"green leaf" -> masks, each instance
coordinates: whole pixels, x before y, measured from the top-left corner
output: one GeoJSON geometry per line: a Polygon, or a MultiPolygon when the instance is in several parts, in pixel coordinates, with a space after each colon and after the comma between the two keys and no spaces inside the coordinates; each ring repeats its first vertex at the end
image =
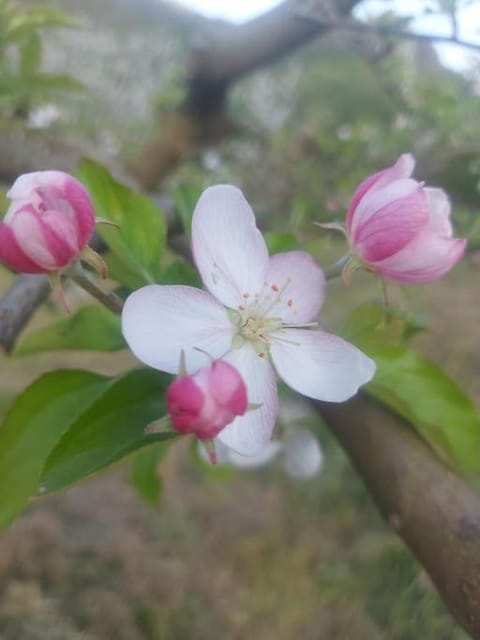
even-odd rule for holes
{"type": "Polygon", "coordinates": [[[264,235],[267,246],[270,254],[295,250],[299,249],[299,244],[295,235],[287,233],[275,233],[269,232],[264,235]]]}
{"type": "Polygon", "coordinates": [[[148,447],[136,454],[132,462],[130,477],[131,483],[143,499],[150,505],[155,506],[158,504],[161,494],[162,484],[161,479],[158,473],[158,467],[166,452],[166,447],[161,444],[158,444],[148,447]]]}
{"type": "Polygon", "coordinates": [[[110,465],[129,454],[149,444],[174,438],[174,434],[145,434],[145,427],[154,420],[159,418],[165,411],[164,392],[172,377],[149,369],[138,369],[111,381],[105,393],[77,419],[63,436],[47,460],[41,482],[43,492],[51,492],[62,488],[90,474],[110,465]]]}
{"type": "Polygon", "coordinates": [[[167,284],[176,284],[185,285],[202,288],[202,283],[199,274],[193,266],[181,260],[177,260],[166,267],[163,272],[160,282],[167,284]]]}
{"type": "Polygon", "coordinates": [[[181,221],[185,235],[189,241],[190,240],[191,232],[191,223],[194,209],[203,189],[198,187],[183,185],[181,185],[172,190],[171,197],[175,205],[177,213],[181,221]]]}
{"type": "Polygon", "coordinates": [[[157,281],[160,273],[160,259],[165,247],[166,237],[166,223],[161,211],[153,201],[115,180],[105,168],[91,160],[85,159],[80,164],[76,172],[77,177],[82,181],[92,195],[97,215],[116,223],[120,228],[99,224],[97,229],[109,246],[115,259],[110,265],[112,270],[111,275],[132,288],[157,281]],[[122,267],[118,271],[114,264],[118,264],[122,267]]]}
{"type": "Polygon", "coordinates": [[[20,356],[46,351],[67,349],[101,351],[115,351],[124,348],[125,344],[121,331],[121,323],[120,318],[103,307],[97,306],[82,307],[72,315],[51,324],[46,327],[28,335],[17,345],[13,355],[20,356]]]}
{"type": "Polygon", "coordinates": [[[391,307],[387,310],[381,303],[367,302],[354,309],[340,328],[339,333],[346,339],[353,342],[361,348],[367,351],[372,348],[382,345],[388,346],[407,343],[410,338],[423,329],[422,325],[415,319],[407,317],[396,308],[391,307]]]}
{"type": "Polygon", "coordinates": [[[5,36],[7,42],[19,41],[40,29],[74,27],[79,26],[80,22],[64,13],[47,6],[34,6],[24,9],[21,13],[16,11],[12,14],[7,26],[5,36]]]}
{"type": "Polygon", "coordinates": [[[41,40],[38,34],[34,32],[22,42],[19,48],[20,57],[20,61],[19,69],[21,74],[24,75],[31,76],[39,70],[42,54],[42,49],[41,40]]]}
{"type": "Polygon", "coordinates": [[[46,458],[64,433],[77,418],[104,390],[108,381],[99,375],[84,371],[67,370],[47,373],[25,390],[13,403],[0,429],[0,493],[2,497],[0,501],[0,527],[6,526],[21,512],[28,500],[36,491],[46,458]]]}
{"type": "Polygon", "coordinates": [[[381,304],[366,302],[353,311],[338,333],[362,349],[376,362],[377,368],[373,381],[366,387],[366,391],[405,418],[439,454],[444,459],[466,473],[480,471],[480,418],[474,403],[441,368],[407,347],[406,342],[419,329],[419,325],[391,308],[387,313],[381,304]]]}
{"type": "Polygon", "coordinates": [[[59,91],[64,92],[78,92],[85,91],[86,87],[83,83],[77,80],[68,74],[54,73],[39,73],[30,78],[26,77],[27,87],[32,93],[37,92],[40,94],[59,91]]]}
{"type": "Polygon", "coordinates": [[[367,391],[408,420],[441,456],[466,473],[480,471],[480,418],[475,406],[454,381],[436,365],[420,355],[400,345],[366,350],[368,354],[374,359],[377,365],[377,371],[373,381],[367,386],[367,391]]]}

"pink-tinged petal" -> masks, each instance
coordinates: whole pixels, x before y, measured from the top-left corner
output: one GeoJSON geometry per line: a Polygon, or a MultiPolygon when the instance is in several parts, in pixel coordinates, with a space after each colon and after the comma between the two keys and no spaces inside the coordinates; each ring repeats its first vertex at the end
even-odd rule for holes
{"type": "Polygon", "coordinates": [[[16,180],[6,196],[14,201],[6,216],[4,221],[9,222],[13,210],[23,207],[25,203],[32,203],[36,209],[39,204],[43,205],[43,210],[54,210],[60,212],[72,220],[77,229],[78,242],[83,249],[93,235],[95,224],[95,215],[91,199],[87,190],[78,180],[66,173],[59,171],[42,171],[24,174],[16,180]]]}
{"type": "Polygon", "coordinates": [[[32,211],[30,207],[25,207],[14,216],[9,225],[16,239],[18,245],[26,256],[33,262],[41,267],[46,271],[54,271],[58,269],[58,263],[54,254],[49,247],[49,237],[48,228],[43,224],[39,215],[32,211]]]}
{"type": "Polygon", "coordinates": [[[248,456],[255,456],[260,454],[270,441],[275,424],[278,408],[278,400],[276,379],[275,374],[267,359],[259,357],[251,345],[247,342],[245,345],[228,353],[224,359],[236,368],[242,377],[247,387],[249,403],[262,405],[252,410],[247,410],[246,414],[237,418],[220,433],[218,437],[221,442],[241,455],[248,456]]]}
{"type": "Polygon", "coordinates": [[[450,215],[451,207],[449,199],[447,195],[443,190],[436,188],[424,188],[424,192],[427,198],[427,202],[430,215],[428,226],[430,230],[442,236],[451,237],[453,232],[452,226],[450,220],[450,215]]]}
{"type": "Polygon", "coordinates": [[[363,197],[367,192],[371,192],[380,189],[397,180],[411,177],[415,164],[414,158],[409,154],[402,154],[392,167],[383,170],[369,177],[359,185],[354,194],[347,213],[347,227],[350,233],[352,227],[352,223],[355,211],[363,197]]]}
{"type": "Polygon", "coordinates": [[[405,247],[428,223],[430,217],[427,198],[422,189],[418,188],[417,190],[399,199],[394,199],[382,207],[370,218],[368,222],[358,229],[355,241],[355,249],[366,262],[382,260],[396,253],[405,247]]]}
{"type": "Polygon", "coordinates": [[[375,190],[366,194],[358,206],[355,212],[351,227],[350,234],[352,242],[356,246],[358,240],[358,236],[377,214],[377,213],[398,200],[400,201],[405,198],[421,191],[421,187],[417,181],[410,179],[401,179],[394,182],[381,189],[375,190]]]}
{"type": "Polygon", "coordinates": [[[178,373],[181,351],[185,352],[187,369],[190,374],[208,364],[208,357],[195,349],[201,349],[209,354],[213,359],[219,358],[229,349],[233,335],[233,328],[223,307],[207,292],[187,286],[170,286],[150,285],[136,291],[127,298],[122,315],[122,328],[125,339],[133,352],[139,360],[152,367],[170,373],[178,373]]]}
{"type": "Polygon", "coordinates": [[[29,273],[33,274],[45,272],[45,269],[28,258],[21,249],[16,240],[14,235],[9,226],[0,221],[0,262],[3,262],[12,268],[22,273],[29,273]]]}
{"type": "Polygon", "coordinates": [[[23,174],[17,178],[10,189],[7,193],[7,198],[14,200],[24,200],[29,199],[32,193],[37,189],[48,185],[62,191],[65,183],[66,178],[74,179],[64,172],[52,170],[40,171],[23,174]]]}
{"type": "Polygon", "coordinates": [[[48,250],[54,258],[55,262],[55,269],[59,269],[64,267],[77,257],[80,250],[78,243],[78,237],[75,223],[59,212],[47,212],[44,214],[36,214],[41,227],[45,245],[48,250]]]}
{"type": "Polygon", "coordinates": [[[178,431],[182,433],[197,433],[198,429],[199,416],[206,401],[206,395],[195,383],[190,375],[174,380],[167,390],[166,396],[168,413],[172,422],[172,426],[178,431]]]}
{"type": "Polygon", "coordinates": [[[374,269],[386,278],[405,283],[419,283],[433,281],[445,275],[464,255],[466,240],[440,236],[427,229],[417,235],[415,239],[403,249],[385,260],[370,264],[374,269]]]}
{"type": "Polygon", "coordinates": [[[237,415],[243,415],[246,410],[248,402],[246,386],[238,371],[228,363],[222,360],[217,360],[212,365],[211,370],[210,385],[209,383],[210,392],[218,405],[226,407],[233,413],[237,415]]]}
{"type": "Polygon", "coordinates": [[[318,330],[289,329],[272,336],[271,354],[274,365],[281,378],[293,389],[306,396],[323,401],[342,402],[354,395],[360,386],[371,380],[375,372],[375,363],[353,345],[334,335],[318,330]]]}
{"type": "Polygon", "coordinates": [[[94,208],[89,194],[85,187],[77,180],[68,175],[68,179],[65,181],[63,194],[65,199],[71,206],[74,210],[76,215],[74,219],[77,226],[79,242],[82,250],[90,240],[94,231],[96,221],[94,208]]]}
{"type": "Polygon", "coordinates": [[[297,479],[307,479],[316,475],[322,470],[324,462],[324,456],[318,440],[309,430],[301,427],[297,427],[288,430],[285,442],[285,470],[288,475],[297,479]]]}
{"type": "Polygon", "coordinates": [[[276,316],[281,318],[286,323],[303,323],[311,321],[318,313],[324,300],[325,280],[324,273],[308,253],[301,251],[292,251],[278,254],[271,257],[264,287],[264,293],[260,295],[265,301],[267,296],[273,301],[279,298],[279,300],[273,304],[268,312],[268,316],[272,317],[276,316]]]}
{"type": "Polygon", "coordinates": [[[256,226],[254,214],[242,193],[238,188],[228,185],[218,185],[205,190],[196,205],[192,220],[192,248],[194,259],[206,288],[227,307],[238,308],[244,301],[244,294],[252,297],[261,290],[268,268],[268,252],[262,235],[256,226]]]}
{"type": "Polygon", "coordinates": [[[78,234],[78,228],[74,221],[60,212],[56,211],[47,211],[39,217],[44,225],[49,228],[50,232],[56,236],[61,243],[67,247],[71,256],[75,256],[84,248],[80,241],[78,234]]]}

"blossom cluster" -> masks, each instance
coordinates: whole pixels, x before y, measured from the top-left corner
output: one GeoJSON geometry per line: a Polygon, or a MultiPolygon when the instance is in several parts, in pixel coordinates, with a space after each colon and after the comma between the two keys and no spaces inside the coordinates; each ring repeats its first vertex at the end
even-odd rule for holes
{"type": "MultiPolygon", "coordinates": [[[[205,288],[152,284],[133,292],[126,300],[122,315],[122,330],[127,343],[139,360],[154,368],[179,376],[167,391],[167,403],[172,427],[182,433],[193,433],[206,443],[216,438],[225,446],[241,456],[261,456],[271,441],[278,410],[277,377],[303,396],[320,401],[345,402],[374,377],[375,363],[352,344],[322,329],[317,318],[325,298],[325,274],[305,251],[288,251],[269,256],[266,243],[256,224],[254,213],[239,188],[222,184],[203,191],[192,217],[192,255],[205,288]],[[184,363],[187,371],[180,371],[180,363],[184,363]],[[206,356],[213,361],[206,366],[206,356]]],[[[355,191],[347,213],[345,230],[350,250],[344,273],[346,282],[354,269],[362,267],[387,279],[408,283],[428,282],[443,276],[464,254],[465,240],[453,237],[448,196],[441,190],[430,188],[411,178],[415,160],[409,155],[402,155],[393,166],[367,178],[355,191]]],[[[92,236],[96,220],[90,196],[84,186],[74,178],[57,170],[21,175],[6,195],[13,202],[0,223],[0,260],[20,273],[57,273],[80,259],[91,260],[87,244],[92,236]]]]}

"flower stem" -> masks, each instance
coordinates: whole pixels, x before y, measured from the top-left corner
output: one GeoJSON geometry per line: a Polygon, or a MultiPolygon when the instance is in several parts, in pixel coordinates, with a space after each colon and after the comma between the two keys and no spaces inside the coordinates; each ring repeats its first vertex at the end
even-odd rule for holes
{"type": "Polygon", "coordinates": [[[123,307],[123,301],[114,293],[105,291],[92,280],[88,276],[78,263],[70,266],[64,273],[64,274],[72,279],[76,284],[82,288],[104,305],[106,308],[119,315],[121,314],[123,307]]]}
{"type": "Polygon", "coordinates": [[[351,258],[351,254],[348,253],[343,256],[335,263],[331,266],[325,270],[325,276],[326,280],[330,280],[342,275],[344,268],[347,264],[351,258]]]}

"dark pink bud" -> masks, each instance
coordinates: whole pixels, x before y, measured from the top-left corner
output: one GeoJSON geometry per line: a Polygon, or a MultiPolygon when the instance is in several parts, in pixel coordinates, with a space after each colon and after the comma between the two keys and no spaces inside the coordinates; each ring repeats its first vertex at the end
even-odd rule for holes
{"type": "Polygon", "coordinates": [[[236,369],[229,364],[221,360],[217,360],[210,366],[201,369],[194,374],[179,378],[170,385],[167,391],[167,408],[174,428],[183,434],[192,433],[202,440],[211,440],[217,436],[220,431],[237,417],[244,414],[247,409],[247,391],[244,381],[236,369]]]}
{"type": "Polygon", "coordinates": [[[368,268],[389,279],[408,283],[427,282],[439,278],[452,268],[463,256],[466,240],[454,238],[450,220],[450,204],[447,196],[442,190],[429,188],[411,178],[414,166],[414,158],[404,153],[393,166],[369,177],[357,188],[347,213],[347,229],[352,250],[368,268]]]}
{"type": "Polygon", "coordinates": [[[45,171],[25,174],[17,179],[7,195],[12,202],[0,225],[0,260],[4,262],[17,271],[28,273],[45,273],[57,271],[66,266],[77,258],[92,237],[95,225],[95,214],[89,194],[80,182],[68,174],[58,171],[45,171]]]}

